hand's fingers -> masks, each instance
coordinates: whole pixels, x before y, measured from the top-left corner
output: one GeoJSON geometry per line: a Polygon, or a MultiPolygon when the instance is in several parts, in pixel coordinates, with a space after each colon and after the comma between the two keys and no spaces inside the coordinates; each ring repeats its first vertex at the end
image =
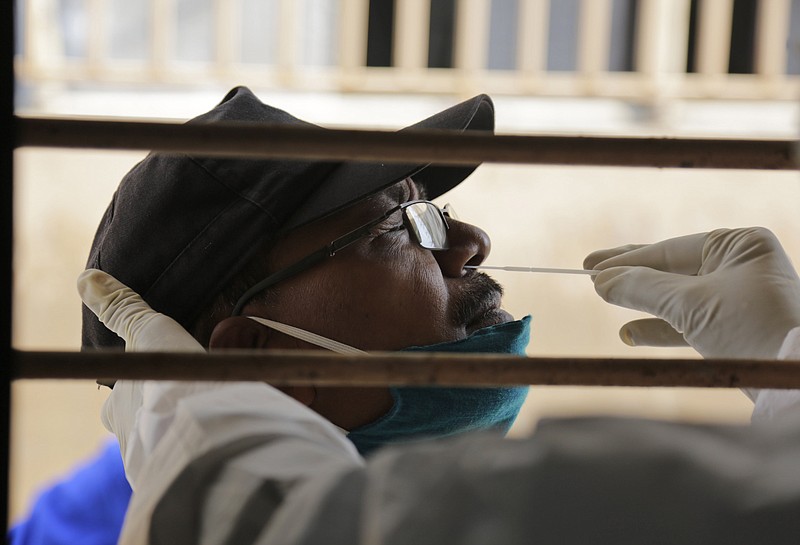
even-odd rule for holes
{"type": "Polygon", "coordinates": [[[592,252],[584,259],[583,266],[584,269],[594,269],[596,265],[611,258],[645,246],[644,244],[627,244],[629,245],[620,246],[615,248],[603,249],[592,252]]]}
{"type": "Polygon", "coordinates": [[[78,279],[78,290],[85,304],[108,328],[125,340],[127,350],[139,351],[205,352],[204,348],[179,324],[167,316],[154,311],[138,294],[108,274],[99,270],[90,269],[83,272],[78,279]]]}
{"type": "Polygon", "coordinates": [[[78,290],[84,303],[98,318],[107,327],[126,341],[126,349],[131,350],[137,350],[136,346],[140,332],[156,314],[138,294],[112,276],[100,270],[88,269],[80,274],[78,278],[78,290]]]}
{"type": "Polygon", "coordinates": [[[191,352],[206,353],[205,348],[177,322],[164,314],[154,313],[146,320],[137,323],[131,328],[132,339],[126,346],[126,350],[142,352],[191,352]]]}
{"type": "Polygon", "coordinates": [[[690,307],[693,305],[684,305],[684,301],[691,300],[696,291],[692,289],[698,278],[659,271],[644,267],[616,267],[601,272],[595,276],[595,291],[607,302],[620,306],[649,313],[668,322],[679,331],[684,330],[684,307],[690,307]]]}
{"type": "Polygon", "coordinates": [[[138,294],[109,274],[97,269],[87,269],[80,274],[77,281],[78,291],[85,305],[110,329],[119,335],[123,336],[126,318],[133,313],[152,310],[141,298],[138,294]]]}
{"type": "Polygon", "coordinates": [[[724,266],[739,267],[746,263],[754,263],[760,259],[766,258],[770,268],[775,272],[791,278],[796,277],[796,273],[780,242],[774,234],[766,228],[758,227],[732,229],[719,229],[709,232],[704,250],[704,266],[700,273],[704,273],[717,270],[724,266]]]}
{"type": "Polygon", "coordinates": [[[655,270],[687,275],[696,275],[700,269],[703,261],[703,250],[708,233],[702,233],[674,238],[648,245],[626,246],[614,249],[596,252],[587,257],[589,268],[602,270],[614,267],[626,266],[647,267],[655,270]]]}
{"type": "Polygon", "coordinates": [[[633,321],[626,323],[620,330],[619,334],[622,341],[629,346],[676,347],[683,346],[689,346],[682,334],[677,331],[668,323],[663,320],[655,318],[648,318],[633,321]]]}

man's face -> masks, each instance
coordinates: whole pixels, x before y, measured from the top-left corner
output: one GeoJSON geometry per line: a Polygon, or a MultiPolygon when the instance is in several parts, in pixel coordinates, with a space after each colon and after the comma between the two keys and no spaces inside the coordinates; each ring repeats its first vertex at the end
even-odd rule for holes
{"type": "MultiPolygon", "coordinates": [[[[259,315],[304,329],[365,350],[392,350],[461,339],[479,328],[510,320],[511,316],[500,308],[501,288],[484,274],[464,269],[464,265],[476,265],[484,261],[490,250],[489,236],[479,228],[454,220],[449,221],[449,250],[432,251],[421,248],[407,229],[394,229],[404,221],[399,210],[383,223],[375,227],[371,234],[308,270],[273,287],[275,296],[268,308],[246,308],[245,314],[259,310],[259,315]]],[[[286,267],[345,233],[373,220],[398,204],[423,197],[415,183],[408,179],[339,213],[293,232],[276,245],[272,253],[273,272],[286,267]]]]}
{"type": "MultiPolygon", "coordinates": [[[[486,275],[463,267],[482,263],[490,252],[489,236],[479,228],[451,219],[448,234],[449,249],[440,251],[425,250],[416,243],[407,229],[395,229],[404,221],[399,211],[363,238],[313,267],[270,288],[273,293],[268,304],[254,300],[243,309],[243,314],[262,317],[295,326],[367,351],[392,350],[462,339],[479,328],[512,320],[511,316],[500,308],[502,290],[499,285],[486,275]]],[[[292,232],[275,246],[270,255],[271,274],[288,266],[346,233],[372,221],[399,204],[424,197],[414,182],[408,179],[379,194],[333,215],[292,232]]],[[[325,388],[288,388],[284,390],[336,424],[349,430],[376,420],[392,407],[393,400],[387,388],[329,387],[325,388]]],[[[268,348],[317,348],[273,331],[268,348]]]]}

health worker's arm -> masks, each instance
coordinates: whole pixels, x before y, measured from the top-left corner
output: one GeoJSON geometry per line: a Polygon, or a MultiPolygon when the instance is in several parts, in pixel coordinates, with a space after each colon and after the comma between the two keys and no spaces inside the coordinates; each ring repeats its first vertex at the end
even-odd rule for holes
{"type": "MultiPolygon", "coordinates": [[[[752,418],[754,422],[765,422],[786,416],[800,414],[800,390],[754,389],[748,389],[746,392],[755,403],[752,418]]],[[[778,355],[778,359],[800,360],[800,328],[795,328],[789,332],[778,355]]]]}
{"type": "MultiPolygon", "coordinates": [[[[690,346],[707,358],[800,359],[800,345],[797,328],[800,324],[800,279],[775,235],[764,228],[719,229],[719,230],[670,239],[653,244],[625,246],[591,253],[584,262],[584,267],[602,271],[594,277],[595,289],[602,298],[613,304],[649,313],[657,317],[629,322],[620,329],[621,340],[632,346],[690,346]]],[[[788,413],[800,413],[800,391],[748,390],[744,392],[755,401],[753,420],[762,420],[788,413]]]]}
{"type": "MultiPolygon", "coordinates": [[[[309,487],[321,487],[362,466],[363,461],[349,441],[331,423],[283,393],[263,383],[147,381],[118,381],[103,409],[103,422],[119,438],[127,475],[134,491],[119,543],[222,543],[245,542],[268,527],[270,519],[309,487]]],[[[79,280],[79,290],[85,303],[107,326],[124,338],[128,350],[205,352],[201,346],[175,321],[150,309],[137,294],[101,271],[86,271],[79,280]]],[[[341,531],[348,531],[347,525],[340,525],[341,531]]]]}

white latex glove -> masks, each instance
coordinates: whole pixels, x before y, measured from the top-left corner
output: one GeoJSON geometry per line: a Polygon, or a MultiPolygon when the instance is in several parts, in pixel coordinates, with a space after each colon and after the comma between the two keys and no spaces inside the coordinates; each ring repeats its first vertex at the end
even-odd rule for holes
{"type": "Polygon", "coordinates": [[[620,337],[628,345],[675,346],[688,343],[706,358],[775,358],[788,332],[800,324],[800,279],[774,234],[763,228],[724,229],[672,239],[648,245],[633,245],[594,252],[583,262],[586,268],[604,271],[594,277],[595,289],[602,298],[613,304],[650,313],[661,319],[634,320],[621,328],[620,337]]]}
{"type": "Polygon", "coordinates": [[[203,346],[172,318],[155,311],[134,291],[103,271],[88,268],[78,278],[78,290],[84,303],[98,318],[103,324],[122,338],[126,344],[126,351],[205,352],[203,346]]]}
{"type": "MultiPolygon", "coordinates": [[[[135,292],[112,276],[100,270],[88,269],[78,277],[78,290],[84,303],[108,328],[118,334],[126,342],[126,351],[205,352],[204,348],[177,322],[165,315],[156,312],[135,292]]],[[[145,457],[142,452],[151,450],[170,421],[171,415],[164,415],[164,421],[151,427],[156,430],[152,437],[139,437],[136,430],[138,417],[145,395],[142,381],[125,381],[117,381],[101,412],[101,421],[106,428],[117,436],[129,480],[132,486],[145,457]]]]}

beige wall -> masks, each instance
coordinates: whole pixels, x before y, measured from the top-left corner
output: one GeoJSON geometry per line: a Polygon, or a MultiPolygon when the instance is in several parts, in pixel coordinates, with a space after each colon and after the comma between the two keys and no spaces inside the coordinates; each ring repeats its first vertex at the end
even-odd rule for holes
{"type": "MultiPolygon", "coordinates": [[[[61,150],[21,150],[15,154],[15,200],[14,315],[13,344],[18,349],[43,350],[77,350],[80,346],[80,300],[75,289],[75,280],[85,264],[88,248],[97,225],[119,179],[143,155],[131,153],[86,153],[61,150]]],[[[9,510],[12,521],[25,512],[34,491],[94,452],[108,435],[99,422],[99,410],[109,390],[99,390],[93,381],[19,381],[12,385],[12,423],[9,510]]]]}

